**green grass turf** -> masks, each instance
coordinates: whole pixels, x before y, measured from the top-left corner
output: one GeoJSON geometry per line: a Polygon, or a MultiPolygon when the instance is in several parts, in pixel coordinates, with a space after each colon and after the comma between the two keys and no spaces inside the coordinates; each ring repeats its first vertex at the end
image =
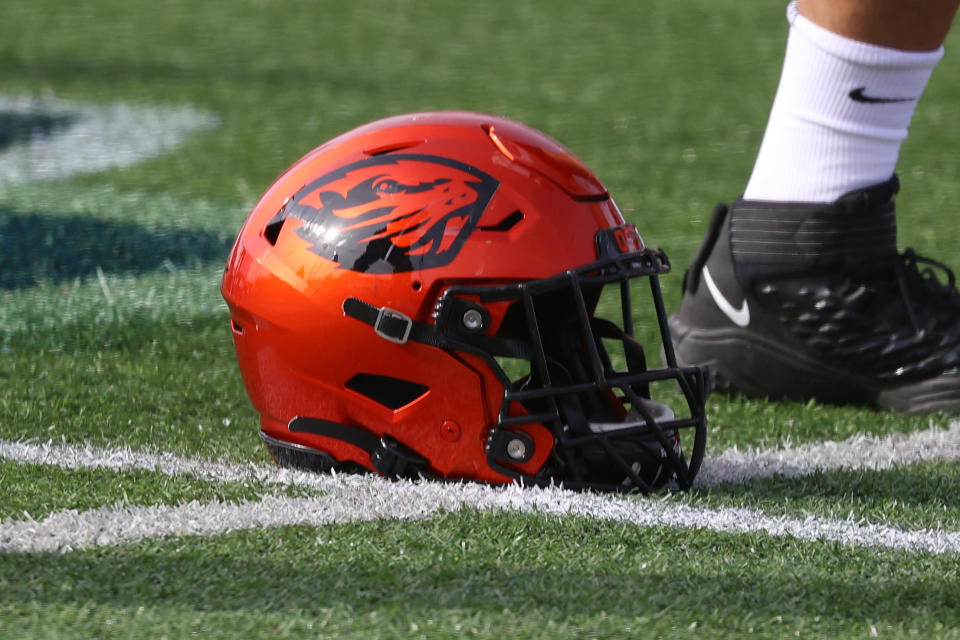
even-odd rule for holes
{"type": "MultiPolygon", "coordinates": [[[[0,185],[0,437],[164,449],[186,456],[267,462],[235,364],[218,279],[227,250],[249,206],[280,171],[313,146],[353,126],[394,113],[443,108],[482,110],[526,121],[568,144],[596,171],[649,244],[666,248],[676,270],[662,279],[669,308],[677,306],[682,271],[696,249],[713,203],[736,197],[745,184],[777,81],[786,33],[783,3],[726,0],[473,3],[404,0],[339,3],[284,0],[66,3],[38,0],[5,9],[0,25],[0,95],[46,95],[97,103],[191,105],[216,115],[222,124],[168,153],[131,167],[53,182],[0,185]]],[[[637,528],[581,520],[466,512],[415,523],[381,522],[244,532],[210,539],[187,538],[71,553],[0,556],[0,637],[454,637],[787,637],[959,637],[957,559],[752,536],[637,528]]],[[[695,492],[677,499],[709,507],[744,506],[775,514],[861,517],[900,527],[958,527],[957,463],[937,463],[879,472],[832,472],[794,480],[773,479],[695,492]]],[[[901,155],[900,242],[959,267],[958,203],[960,66],[948,53],[921,103],[901,155]]],[[[145,472],[68,471],[2,462],[0,519],[26,511],[38,517],[55,509],[251,497],[254,488],[169,478],[145,472]]],[[[949,416],[907,417],[855,408],[713,397],[709,400],[709,448],[842,439],[860,433],[909,432],[949,422],[949,416]]]]}
{"type": "Polygon", "coordinates": [[[532,515],[509,517],[466,511],[416,523],[394,521],[242,532],[211,539],[190,538],[68,554],[8,555],[0,558],[0,610],[5,627],[42,635],[52,627],[77,638],[92,628],[121,636],[185,636],[194,632],[207,637],[302,637],[411,638],[700,637],[715,635],[771,637],[871,637],[871,627],[883,636],[958,638],[960,579],[955,558],[893,553],[756,536],[726,536],[696,531],[634,528],[620,524],[532,515]]]}
{"type": "Polygon", "coordinates": [[[960,470],[955,462],[917,464],[885,470],[819,472],[806,477],[757,479],[741,485],[728,484],[696,491],[687,499],[693,505],[707,505],[720,508],[733,506],[754,509],[769,514],[803,518],[810,515],[826,516],[841,519],[850,517],[875,523],[882,523],[910,529],[956,528],[960,521],[960,501],[956,489],[960,481],[960,470]]]}
{"type": "Polygon", "coordinates": [[[110,334],[111,346],[67,352],[53,349],[29,352],[15,351],[0,357],[0,378],[9,384],[0,402],[0,436],[9,439],[27,438],[60,439],[74,443],[113,444],[169,450],[195,457],[268,460],[256,435],[256,417],[246,398],[234,361],[232,344],[225,335],[225,317],[193,318],[189,324],[176,321],[161,323],[131,323],[110,334]]]}

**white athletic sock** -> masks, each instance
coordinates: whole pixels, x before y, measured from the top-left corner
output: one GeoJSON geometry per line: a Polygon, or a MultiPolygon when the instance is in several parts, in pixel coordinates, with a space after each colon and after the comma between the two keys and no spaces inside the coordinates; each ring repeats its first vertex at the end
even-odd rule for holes
{"type": "Polygon", "coordinates": [[[795,0],[788,5],[787,16],[791,26],[779,85],[765,133],[744,198],[754,200],[810,202],[830,202],[849,191],[883,182],[892,175],[916,105],[934,68],[943,55],[943,48],[928,52],[904,51],[855,41],[826,30],[798,13],[795,0]]]}

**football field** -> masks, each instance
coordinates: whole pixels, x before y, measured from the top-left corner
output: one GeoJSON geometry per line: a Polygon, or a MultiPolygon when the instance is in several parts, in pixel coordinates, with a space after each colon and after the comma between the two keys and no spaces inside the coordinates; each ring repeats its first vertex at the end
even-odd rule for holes
{"type": "MultiPolygon", "coordinates": [[[[272,467],[238,371],[219,282],[227,253],[251,205],[281,171],[318,144],[357,125],[392,114],[439,109],[491,112],[528,123],[567,144],[595,171],[649,245],[664,247],[675,268],[661,279],[669,310],[679,304],[682,273],[698,246],[713,204],[739,196],[749,174],[777,82],[786,34],[785,3],[702,0],[643,2],[368,0],[348,3],[271,0],[5,3],[0,19],[0,638],[684,638],[689,637],[960,638],[960,416],[905,416],[866,409],[710,396],[707,457],[696,488],[688,493],[644,497],[387,481],[373,477],[295,473],[272,467]]],[[[916,113],[900,162],[899,243],[960,269],[960,40],[953,36],[916,113]]]]}

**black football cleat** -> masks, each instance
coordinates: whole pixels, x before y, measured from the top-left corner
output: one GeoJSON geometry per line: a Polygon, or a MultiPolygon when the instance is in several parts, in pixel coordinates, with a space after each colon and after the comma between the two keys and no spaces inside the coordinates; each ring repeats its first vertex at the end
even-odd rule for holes
{"type": "Polygon", "coordinates": [[[848,193],[832,203],[784,203],[737,200],[730,208],[720,204],[715,210],[706,236],[685,278],[681,310],[669,319],[677,359],[683,364],[708,364],[717,390],[739,392],[749,396],[867,405],[910,413],[941,411],[960,413],[960,297],[950,268],[912,252],[897,253],[894,197],[900,187],[895,176],[885,183],[848,193]],[[940,270],[946,282],[937,277],[934,267],[940,270]]]}

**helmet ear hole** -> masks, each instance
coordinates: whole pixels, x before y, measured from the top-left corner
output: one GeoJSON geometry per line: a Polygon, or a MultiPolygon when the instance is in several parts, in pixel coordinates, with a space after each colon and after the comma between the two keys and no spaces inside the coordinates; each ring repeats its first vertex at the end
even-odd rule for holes
{"type": "Polygon", "coordinates": [[[519,384],[529,378],[531,369],[530,361],[521,358],[496,357],[495,360],[508,379],[515,384],[519,384]]]}
{"type": "Polygon", "coordinates": [[[360,373],[355,375],[345,383],[345,387],[372,400],[385,407],[395,411],[414,402],[428,393],[429,387],[415,382],[393,377],[368,373],[360,373]]]}
{"type": "Polygon", "coordinates": [[[281,218],[273,220],[264,227],[263,235],[272,246],[276,245],[278,237],[286,219],[281,217],[281,218]]]}

